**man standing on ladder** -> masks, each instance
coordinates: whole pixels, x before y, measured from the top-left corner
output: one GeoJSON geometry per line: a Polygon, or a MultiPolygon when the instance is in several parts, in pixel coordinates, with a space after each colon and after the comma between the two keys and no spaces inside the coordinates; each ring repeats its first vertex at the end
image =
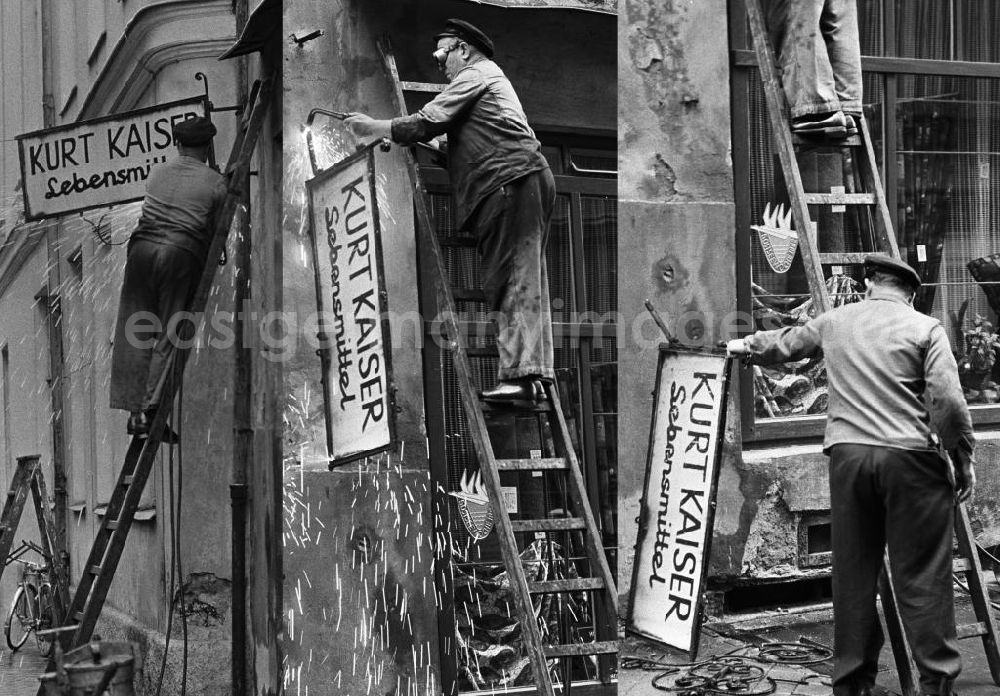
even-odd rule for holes
{"type": "Polygon", "coordinates": [[[904,262],[877,253],[866,258],[866,300],[823,313],[802,326],[762,332],[727,342],[728,352],[761,364],[774,364],[821,354],[825,355],[829,395],[824,451],[829,457],[833,555],[834,665],[834,696],[866,696],[874,686],[883,636],[876,608],[877,586],[886,542],[902,621],[910,641],[924,695],[949,696],[962,665],[956,639],[952,583],[952,550],[954,505],[971,497],[975,482],[972,453],[975,441],[952,350],[940,321],[915,311],[911,301],[921,281],[916,271],[904,262]],[[932,435],[932,424],[955,467],[939,454],[932,435]]]}
{"type": "Polygon", "coordinates": [[[403,145],[427,142],[447,133],[448,166],[456,207],[456,229],[474,232],[483,265],[485,299],[497,322],[499,359],[498,385],[483,392],[483,398],[490,401],[534,400],[543,394],[538,380],[554,380],[553,347],[545,249],[555,198],[554,179],[511,83],[493,60],[494,44],[485,33],[464,20],[448,19],[442,32],[435,36],[436,49],[432,54],[450,84],[417,113],[389,120],[376,120],[364,114],[352,114],[345,122],[355,137],[388,137],[403,145]]]}
{"type": "Polygon", "coordinates": [[[862,114],[862,76],[856,0],[765,0],[766,19],[772,46],[779,57],[784,91],[791,111],[792,131],[798,134],[842,138],[857,131],[850,116],[862,114]]]}
{"type": "MultiPolygon", "coordinates": [[[[216,129],[208,118],[191,117],[173,127],[173,136],[178,148],[178,156],[153,168],[148,181],[140,218],[129,242],[113,347],[110,398],[110,407],[130,411],[126,429],[130,435],[146,436],[158,406],[177,335],[179,313],[186,309],[201,277],[209,244],[226,195],[226,179],[206,164],[216,129]]],[[[177,435],[168,427],[162,439],[169,444],[177,443],[177,435]]]]}

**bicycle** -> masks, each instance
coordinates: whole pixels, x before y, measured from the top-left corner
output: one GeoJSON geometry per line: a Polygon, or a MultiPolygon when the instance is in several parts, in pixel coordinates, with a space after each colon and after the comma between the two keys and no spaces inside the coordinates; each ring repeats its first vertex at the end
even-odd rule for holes
{"type": "Polygon", "coordinates": [[[21,576],[11,602],[4,627],[6,641],[11,650],[15,652],[23,646],[30,633],[34,632],[37,646],[42,657],[48,657],[52,651],[54,640],[52,634],[38,634],[56,626],[54,599],[54,589],[51,583],[51,560],[39,546],[24,539],[21,544],[7,559],[7,564],[17,563],[22,566],[21,576]],[[41,555],[45,562],[40,564],[20,558],[29,551],[33,551],[41,555]]]}

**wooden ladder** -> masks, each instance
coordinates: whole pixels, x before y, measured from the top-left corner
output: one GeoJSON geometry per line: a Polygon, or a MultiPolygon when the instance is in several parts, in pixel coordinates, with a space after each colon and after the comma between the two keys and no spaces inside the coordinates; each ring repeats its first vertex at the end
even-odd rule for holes
{"type": "MultiPolygon", "coordinates": [[[[525,646],[538,693],[544,696],[554,696],[557,687],[564,694],[571,690],[568,668],[564,670],[560,685],[554,686],[549,661],[582,656],[596,656],[600,681],[611,689],[618,650],[617,635],[618,600],[616,586],[600,540],[600,535],[589,501],[578,459],[571,440],[557,390],[552,384],[545,388],[548,402],[530,409],[544,412],[551,427],[556,457],[532,459],[497,459],[495,455],[481,402],[472,377],[469,355],[457,318],[455,296],[448,282],[447,268],[432,218],[426,189],[413,150],[407,151],[407,166],[414,194],[418,233],[434,262],[429,270],[452,359],[471,438],[491,507],[504,565],[507,571],[525,646]],[[518,549],[516,533],[548,533],[563,532],[581,534],[591,577],[528,582],[518,549]],[[500,472],[540,471],[561,476],[570,505],[570,517],[511,520],[504,504],[500,476],[500,472]],[[587,592],[594,602],[595,641],[544,645],[531,595],[550,595],[587,592]]],[[[406,114],[404,88],[435,92],[441,87],[422,83],[401,83],[389,40],[384,38],[378,44],[400,116],[406,114]]],[[[490,406],[491,410],[510,408],[490,406]]]]}
{"type": "MultiPolygon", "coordinates": [[[[0,516],[0,559],[7,561],[17,532],[29,491],[32,496],[39,530],[40,544],[46,562],[50,564],[53,582],[56,589],[54,601],[57,620],[62,620],[68,600],[68,579],[66,569],[62,560],[53,557],[52,537],[55,527],[40,463],[40,455],[17,457],[16,467],[0,516]]],[[[6,566],[5,562],[0,568],[0,574],[6,566]]]]}
{"type": "MultiPolygon", "coordinates": [[[[68,651],[87,643],[91,638],[113,580],[145,486],[157,454],[171,409],[161,407],[153,417],[148,437],[133,437],[99,529],[86,562],[66,619],[74,630],[59,634],[63,650],[68,651]]],[[[222,257],[231,224],[239,203],[244,195],[244,183],[249,175],[251,160],[270,101],[273,79],[255,84],[249,103],[253,105],[248,119],[238,133],[225,172],[229,174],[227,194],[210,243],[204,270],[190,307],[191,312],[200,317],[205,311],[218,265],[215,260],[222,257]]],[[[161,405],[173,404],[191,348],[178,346],[165,368],[161,405]]],[[[55,669],[55,659],[51,657],[46,671],[51,672],[55,669]]],[[[45,696],[45,685],[39,687],[38,696],[45,696]]]]}
{"type": "MultiPolygon", "coordinates": [[[[805,191],[797,157],[798,150],[816,147],[817,141],[793,136],[790,125],[789,112],[770,43],[760,0],[746,0],[750,28],[765,95],[774,142],[785,181],[811,295],[818,314],[832,308],[822,266],[862,265],[868,253],[878,252],[900,259],[894,228],[877,167],[869,128],[865,117],[855,117],[859,133],[837,142],[838,146],[852,149],[860,173],[865,192],[814,193],[805,191]],[[858,253],[820,252],[816,227],[808,206],[861,206],[867,208],[873,229],[872,239],[875,248],[868,252],[858,253]]],[[[956,506],[955,531],[959,549],[953,569],[966,574],[977,620],[974,624],[956,627],[960,638],[981,636],[993,679],[1000,686],[1000,653],[997,646],[997,630],[965,504],[956,506]]],[[[882,609],[904,696],[917,696],[920,692],[912,657],[899,614],[889,566],[886,560],[880,580],[882,609]]]]}

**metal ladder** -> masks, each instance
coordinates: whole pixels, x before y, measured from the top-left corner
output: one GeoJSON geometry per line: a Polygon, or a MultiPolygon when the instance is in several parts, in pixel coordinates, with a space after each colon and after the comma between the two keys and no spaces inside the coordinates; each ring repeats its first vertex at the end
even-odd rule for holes
{"type": "MultiPolygon", "coordinates": [[[[29,491],[32,496],[39,530],[40,546],[46,559],[51,562],[54,584],[56,588],[55,599],[56,616],[60,621],[64,614],[68,596],[68,581],[66,569],[62,559],[53,557],[52,537],[55,527],[40,463],[40,455],[17,457],[16,467],[0,516],[0,559],[7,561],[23,512],[29,491]]],[[[0,568],[0,574],[6,566],[6,561],[0,568]]]]}
{"type": "MultiPolygon", "coordinates": [[[[113,580],[144,489],[160,446],[170,412],[170,408],[160,408],[153,417],[148,438],[133,437],[97,535],[92,546],[66,618],[74,630],[61,634],[60,640],[64,652],[79,647],[90,640],[113,580]]],[[[210,245],[204,270],[189,310],[198,316],[205,311],[218,265],[215,260],[222,257],[229,230],[238,204],[244,195],[243,184],[248,176],[252,156],[270,101],[273,79],[255,84],[249,102],[253,107],[245,124],[238,134],[225,172],[231,173],[226,197],[210,245]]],[[[178,347],[164,369],[166,373],[161,404],[171,404],[177,392],[190,349],[178,347]]],[[[46,671],[52,672],[56,665],[52,657],[46,671]]],[[[43,685],[38,692],[38,696],[45,696],[43,685]]]]}
{"type": "MultiPolygon", "coordinates": [[[[788,117],[789,113],[768,35],[760,0],[746,0],[750,28],[765,95],[775,145],[785,180],[811,294],[818,314],[832,308],[824,276],[823,265],[861,265],[867,253],[823,253],[819,251],[816,227],[811,218],[809,206],[863,206],[869,208],[875,251],[900,259],[893,224],[878,172],[869,127],[864,117],[856,117],[859,133],[837,143],[854,151],[866,192],[856,193],[806,193],[796,155],[797,148],[815,147],[815,141],[793,137],[788,117]]],[[[958,553],[953,561],[954,572],[966,574],[977,622],[957,627],[958,638],[981,637],[993,680],[1000,686],[1000,653],[997,642],[998,630],[992,611],[965,503],[955,506],[955,534],[958,544],[958,553]]],[[[893,587],[889,564],[885,560],[879,587],[883,613],[904,696],[917,696],[920,692],[911,652],[905,636],[893,587]]]]}
{"type": "MultiPolygon", "coordinates": [[[[551,427],[556,456],[546,458],[496,459],[484,413],[484,408],[473,381],[467,346],[456,318],[455,295],[447,280],[447,267],[434,227],[425,186],[414,154],[411,149],[407,154],[407,167],[414,194],[418,233],[434,262],[430,270],[438,308],[445,330],[470,434],[492,510],[502,558],[510,580],[517,616],[538,693],[544,696],[554,696],[557,688],[565,695],[572,687],[566,668],[561,684],[554,685],[548,661],[581,656],[596,656],[600,681],[611,686],[618,648],[617,637],[618,602],[616,585],[601,544],[599,531],[591,508],[580,467],[555,385],[549,385],[544,389],[549,401],[527,410],[544,413],[551,427]],[[548,533],[553,532],[581,532],[591,577],[528,582],[517,546],[516,533],[548,533]],[[569,517],[526,520],[511,520],[503,501],[500,471],[541,471],[562,476],[571,509],[569,517]],[[531,596],[573,593],[587,591],[593,599],[596,641],[544,645],[531,596]]],[[[379,51],[392,86],[398,113],[406,115],[404,88],[427,92],[441,91],[438,85],[401,82],[389,41],[384,37],[379,43],[379,51]]],[[[490,406],[490,410],[507,410],[511,407],[490,406]]]]}

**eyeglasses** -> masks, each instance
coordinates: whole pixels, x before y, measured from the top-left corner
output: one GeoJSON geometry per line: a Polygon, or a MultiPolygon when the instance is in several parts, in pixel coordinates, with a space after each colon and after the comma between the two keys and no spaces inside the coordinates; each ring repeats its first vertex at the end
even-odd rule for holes
{"type": "Polygon", "coordinates": [[[433,56],[440,70],[444,68],[449,54],[463,43],[462,41],[457,41],[447,48],[438,48],[433,52],[433,56]]]}

